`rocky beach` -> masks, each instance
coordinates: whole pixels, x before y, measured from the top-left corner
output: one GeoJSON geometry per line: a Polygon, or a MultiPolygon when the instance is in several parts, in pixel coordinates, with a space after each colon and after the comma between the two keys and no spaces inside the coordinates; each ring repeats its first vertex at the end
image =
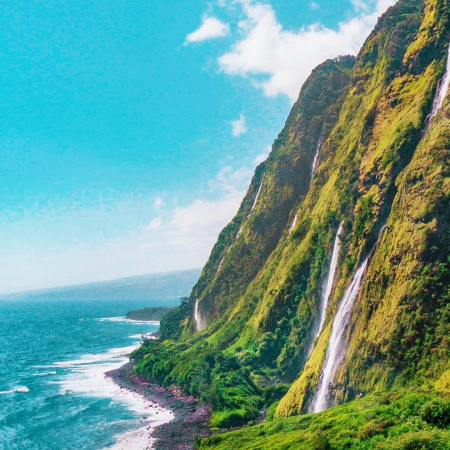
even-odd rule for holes
{"type": "Polygon", "coordinates": [[[190,450],[194,448],[195,442],[197,437],[205,437],[210,435],[208,424],[210,417],[210,411],[208,406],[199,403],[195,398],[181,394],[178,390],[163,388],[142,380],[133,373],[133,363],[129,362],[118,369],[106,373],[106,376],[110,378],[122,388],[144,396],[150,403],[165,409],[171,410],[174,415],[174,420],[164,424],[160,425],[155,428],[149,426],[148,431],[153,441],[152,448],[156,450],[190,450]]]}

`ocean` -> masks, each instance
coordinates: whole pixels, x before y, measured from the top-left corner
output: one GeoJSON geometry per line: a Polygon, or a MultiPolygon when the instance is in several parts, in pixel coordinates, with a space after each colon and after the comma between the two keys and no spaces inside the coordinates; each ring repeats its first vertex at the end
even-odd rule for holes
{"type": "Polygon", "coordinates": [[[0,450],[90,450],[111,449],[144,450],[148,444],[148,428],[171,419],[171,412],[150,406],[142,397],[120,388],[104,376],[105,372],[119,367],[128,361],[127,354],[139,345],[142,333],[149,333],[158,330],[158,323],[129,321],[123,317],[127,311],[157,304],[175,304],[176,300],[173,300],[89,301],[41,300],[0,301],[0,450]]]}

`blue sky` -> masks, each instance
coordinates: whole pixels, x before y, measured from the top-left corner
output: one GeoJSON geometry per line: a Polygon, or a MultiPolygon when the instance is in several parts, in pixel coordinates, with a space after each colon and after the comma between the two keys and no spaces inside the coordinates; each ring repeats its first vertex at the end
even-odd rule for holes
{"type": "Polygon", "coordinates": [[[203,266],[219,231],[234,215],[257,163],[267,155],[269,147],[281,128],[303,82],[314,66],[323,60],[344,53],[356,53],[377,18],[394,0],[238,1],[75,0],[71,2],[48,0],[24,2],[11,0],[0,5],[1,48],[0,183],[0,293],[100,280],[137,274],[203,266]]]}

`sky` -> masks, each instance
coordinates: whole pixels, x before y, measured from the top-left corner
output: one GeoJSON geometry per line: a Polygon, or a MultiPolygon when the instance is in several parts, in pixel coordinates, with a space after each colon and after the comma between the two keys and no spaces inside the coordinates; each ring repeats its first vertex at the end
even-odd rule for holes
{"type": "Polygon", "coordinates": [[[81,283],[155,272],[201,267],[206,261],[221,229],[235,215],[257,164],[264,160],[307,76],[318,63],[341,54],[356,54],[378,18],[395,0],[204,0],[73,0],[65,3],[58,0],[1,0],[0,5],[0,71],[2,83],[0,93],[0,293],[81,283]]]}

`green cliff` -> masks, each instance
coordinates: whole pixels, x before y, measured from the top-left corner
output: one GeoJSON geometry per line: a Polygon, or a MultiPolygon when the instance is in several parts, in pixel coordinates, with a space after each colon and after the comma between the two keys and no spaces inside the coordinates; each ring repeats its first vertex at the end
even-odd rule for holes
{"type": "Polygon", "coordinates": [[[167,386],[175,384],[213,406],[212,427],[225,428],[257,419],[266,408],[274,421],[204,440],[200,448],[448,448],[450,416],[449,323],[449,206],[450,95],[438,109],[435,98],[442,93],[450,36],[450,6],[447,0],[401,0],[383,15],[356,58],[347,56],[327,61],[315,69],[307,80],[267,160],[258,167],[235,219],[223,230],[190,297],[172,317],[170,333],[162,327],[163,341],[147,343],[133,354],[137,374],[167,386]],[[320,385],[322,371],[330,357],[330,337],[352,279],[363,261],[367,261],[342,331],[338,357],[327,391],[327,406],[352,401],[319,414],[302,416],[311,406],[320,385]],[[340,223],[341,229],[337,268],[322,329],[320,325],[321,307],[333,246],[340,223]],[[402,408],[405,420],[418,425],[402,428],[398,425],[402,408]],[[329,422],[341,424],[342,440],[334,430],[329,422]],[[323,440],[314,440],[323,428],[323,440]],[[426,414],[443,418],[430,420],[426,414]]]}

